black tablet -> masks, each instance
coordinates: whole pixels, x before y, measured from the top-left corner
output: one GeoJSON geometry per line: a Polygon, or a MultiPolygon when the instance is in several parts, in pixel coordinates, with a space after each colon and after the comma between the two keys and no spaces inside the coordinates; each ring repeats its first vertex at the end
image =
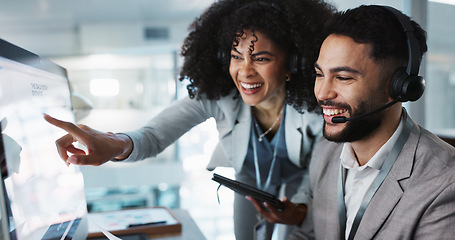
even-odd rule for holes
{"type": "Polygon", "coordinates": [[[218,174],[214,173],[212,180],[217,182],[224,186],[229,188],[236,192],[245,196],[250,196],[261,202],[266,202],[270,204],[280,210],[284,210],[284,204],[274,195],[256,188],[238,181],[227,178],[218,174]]]}

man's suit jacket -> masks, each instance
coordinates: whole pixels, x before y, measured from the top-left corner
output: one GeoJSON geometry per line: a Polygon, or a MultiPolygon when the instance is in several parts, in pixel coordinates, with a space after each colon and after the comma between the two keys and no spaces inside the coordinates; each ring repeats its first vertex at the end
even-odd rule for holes
{"type": "MultiPolygon", "coordinates": [[[[454,148],[423,128],[413,123],[411,134],[388,175],[371,200],[360,223],[355,239],[455,239],[455,148],[454,148]]],[[[340,155],[343,144],[334,143],[323,139],[316,145],[310,165],[310,178],[312,205],[306,219],[293,234],[289,239],[341,239],[339,227],[337,204],[337,185],[340,163],[340,155]]]]}

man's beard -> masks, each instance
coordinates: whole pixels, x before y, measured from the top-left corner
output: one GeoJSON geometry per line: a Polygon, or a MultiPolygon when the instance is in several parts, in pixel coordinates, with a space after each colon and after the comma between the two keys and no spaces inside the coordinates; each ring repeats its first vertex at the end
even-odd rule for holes
{"type": "MultiPolygon", "coordinates": [[[[324,122],[324,126],[323,131],[324,137],[330,141],[337,142],[353,142],[362,139],[370,134],[376,130],[381,124],[383,120],[385,114],[383,110],[379,112],[366,117],[362,117],[358,119],[351,120],[347,122],[345,128],[340,132],[336,134],[331,135],[327,135],[325,130],[327,122],[324,122]]],[[[351,112],[351,117],[359,116],[360,115],[371,112],[380,107],[377,103],[377,101],[367,100],[360,103],[358,108],[355,112],[351,112]]]]}

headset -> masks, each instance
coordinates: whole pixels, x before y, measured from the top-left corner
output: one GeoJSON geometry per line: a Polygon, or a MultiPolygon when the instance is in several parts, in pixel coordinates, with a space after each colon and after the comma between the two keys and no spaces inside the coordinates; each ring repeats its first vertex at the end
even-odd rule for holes
{"type": "Polygon", "coordinates": [[[332,123],[345,123],[345,122],[363,118],[381,111],[393,105],[398,102],[416,101],[422,96],[425,88],[425,81],[422,77],[418,75],[420,64],[420,48],[414,33],[414,29],[410,20],[402,13],[396,9],[388,6],[381,6],[393,15],[400,23],[404,32],[406,33],[407,38],[408,54],[409,54],[407,67],[399,68],[392,77],[389,89],[389,93],[393,100],[385,105],[373,111],[349,118],[342,116],[336,116],[331,119],[332,123]]]}
{"type": "Polygon", "coordinates": [[[425,81],[422,77],[418,75],[420,66],[420,47],[414,33],[414,28],[411,23],[410,19],[397,9],[387,6],[381,6],[393,15],[400,23],[407,37],[408,54],[409,54],[407,67],[399,68],[394,74],[391,80],[389,92],[391,97],[401,102],[414,101],[418,100],[422,96],[425,89],[425,81]]]}
{"type": "Polygon", "coordinates": [[[306,58],[296,53],[291,53],[293,54],[290,54],[289,62],[289,66],[291,74],[301,74],[304,72],[305,68],[306,58]]]}

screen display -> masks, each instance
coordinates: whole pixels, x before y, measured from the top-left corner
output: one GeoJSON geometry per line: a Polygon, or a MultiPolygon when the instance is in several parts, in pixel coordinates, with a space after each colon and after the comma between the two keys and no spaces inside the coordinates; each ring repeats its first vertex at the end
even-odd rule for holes
{"type": "MultiPolygon", "coordinates": [[[[2,49],[0,46],[0,104],[1,138],[3,150],[2,163],[2,177],[4,205],[2,213],[2,221],[7,223],[11,239],[72,239],[81,225],[81,219],[85,219],[87,212],[82,174],[77,166],[73,165],[67,166],[60,158],[56,149],[55,140],[64,135],[63,131],[47,123],[43,118],[43,112],[66,121],[74,121],[71,109],[71,99],[66,74],[57,74],[30,66],[34,63],[23,64],[1,56],[2,49]]],[[[40,57],[35,59],[40,62],[40,57]]]]}

